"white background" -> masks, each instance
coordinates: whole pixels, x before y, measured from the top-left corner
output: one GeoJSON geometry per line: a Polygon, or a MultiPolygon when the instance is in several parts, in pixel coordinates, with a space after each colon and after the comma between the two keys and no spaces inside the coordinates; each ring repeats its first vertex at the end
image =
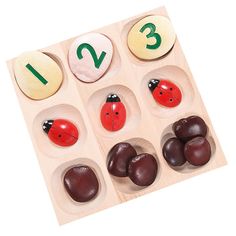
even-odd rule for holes
{"type": "Polygon", "coordinates": [[[0,235],[51,235],[139,235],[236,235],[236,172],[235,168],[236,160],[235,126],[236,118],[235,114],[236,76],[236,8],[233,1],[216,1],[205,0],[191,1],[175,0],[171,1],[131,0],[122,1],[118,0],[55,1],[43,0],[37,1],[15,0],[1,0],[0,7],[0,67],[0,125],[0,235]],[[166,6],[177,34],[210,116],[228,161],[227,166],[193,178],[137,199],[59,227],[37,161],[9,75],[6,68],[5,61],[25,51],[37,49],[71,37],[126,18],[162,5],[166,6]]]}

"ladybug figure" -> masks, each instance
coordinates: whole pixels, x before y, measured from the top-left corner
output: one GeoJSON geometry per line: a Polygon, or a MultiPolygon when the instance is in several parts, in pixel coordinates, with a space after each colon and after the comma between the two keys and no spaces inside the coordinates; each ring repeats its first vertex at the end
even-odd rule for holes
{"type": "Polygon", "coordinates": [[[109,94],[107,97],[106,102],[102,107],[100,115],[101,122],[104,128],[109,131],[117,131],[121,129],[124,125],[126,120],[126,110],[124,105],[121,101],[119,97],[115,94],[109,94]]]}
{"type": "Polygon", "coordinates": [[[51,141],[57,145],[62,146],[64,147],[71,146],[77,142],[79,135],[78,129],[77,128],[74,124],[67,120],[61,119],[58,119],[54,120],[45,120],[42,127],[44,131],[48,136],[51,141]]]}
{"type": "Polygon", "coordinates": [[[171,108],[179,105],[182,99],[182,94],[179,88],[173,83],[167,80],[165,80],[151,79],[148,84],[148,86],[153,96],[156,101],[157,102],[163,106],[171,108]]]}

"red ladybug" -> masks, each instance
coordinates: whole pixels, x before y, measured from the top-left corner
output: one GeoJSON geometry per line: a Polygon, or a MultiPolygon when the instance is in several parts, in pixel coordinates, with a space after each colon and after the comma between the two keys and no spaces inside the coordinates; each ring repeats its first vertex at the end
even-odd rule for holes
{"type": "Polygon", "coordinates": [[[58,119],[54,120],[47,120],[44,122],[42,127],[44,131],[48,136],[51,141],[56,144],[63,147],[70,146],[76,143],[78,139],[79,135],[78,129],[77,128],[74,124],[67,120],[61,119],[58,119]]]}
{"type": "Polygon", "coordinates": [[[180,89],[173,83],[167,80],[163,80],[151,79],[148,84],[148,86],[155,100],[160,104],[166,107],[175,107],[179,105],[182,99],[182,95],[180,89]]]}
{"type": "Polygon", "coordinates": [[[121,129],[124,125],[126,120],[126,110],[124,105],[121,101],[119,97],[115,94],[111,94],[107,97],[106,101],[101,110],[100,116],[101,122],[104,128],[110,131],[117,131],[121,129]]]}

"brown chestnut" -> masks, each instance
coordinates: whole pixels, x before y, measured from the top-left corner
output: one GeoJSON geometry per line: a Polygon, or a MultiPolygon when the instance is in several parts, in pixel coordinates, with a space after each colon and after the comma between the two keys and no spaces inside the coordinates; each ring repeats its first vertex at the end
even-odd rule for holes
{"type": "Polygon", "coordinates": [[[171,138],[166,141],[162,149],[163,155],[168,164],[172,166],[179,166],[183,165],[186,161],[184,154],[184,144],[179,139],[174,137],[175,138],[171,138]]]}
{"type": "Polygon", "coordinates": [[[129,164],[128,171],[129,177],[133,183],[139,186],[148,186],[152,184],[156,178],[158,169],[157,161],[156,160],[151,154],[143,153],[131,159],[130,163],[129,164]]]}
{"type": "Polygon", "coordinates": [[[184,149],[184,153],[185,157],[189,163],[195,166],[201,166],[205,164],[210,160],[211,154],[211,148],[209,143],[206,138],[202,137],[197,137],[191,140],[186,143],[184,149]]]}
{"type": "Polygon", "coordinates": [[[120,143],[119,143],[112,147],[108,154],[108,166],[107,166],[109,173],[115,176],[120,177],[124,177],[128,176],[128,165],[130,160],[137,155],[137,153],[135,149],[128,143],[124,142],[120,143]]]}
{"type": "Polygon", "coordinates": [[[204,120],[198,116],[190,116],[190,117],[182,119],[174,123],[172,128],[175,134],[181,141],[186,142],[198,136],[200,136],[205,137],[207,133],[207,126],[204,120]]]}
{"type": "Polygon", "coordinates": [[[64,177],[64,185],[66,190],[70,196],[74,201],[81,202],[86,202],[92,199],[96,196],[98,192],[99,186],[98,180],[95,174],[91,168],[85,165],[80,165],[82,166],[76,166],[69,169],[66,173],[64,177]]]}

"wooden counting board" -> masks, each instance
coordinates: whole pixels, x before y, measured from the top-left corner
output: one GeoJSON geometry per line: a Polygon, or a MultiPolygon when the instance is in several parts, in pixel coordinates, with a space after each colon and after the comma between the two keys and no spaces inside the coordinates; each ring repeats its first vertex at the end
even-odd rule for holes
{"type": "Polygon", "coordinates": [[[159,8],[74,38],[69,39],[38,51],[25,53],[8,62],[9,70],[37,155],[59,223],[63,224],[106,208],[110,207],[226,164],[224,156],[201,98],[165,8],[159,8]],[[124,146],[111,147],[120,143],[124,146]],[[187,117],[191,118],[178,121],[187,117]]]}

